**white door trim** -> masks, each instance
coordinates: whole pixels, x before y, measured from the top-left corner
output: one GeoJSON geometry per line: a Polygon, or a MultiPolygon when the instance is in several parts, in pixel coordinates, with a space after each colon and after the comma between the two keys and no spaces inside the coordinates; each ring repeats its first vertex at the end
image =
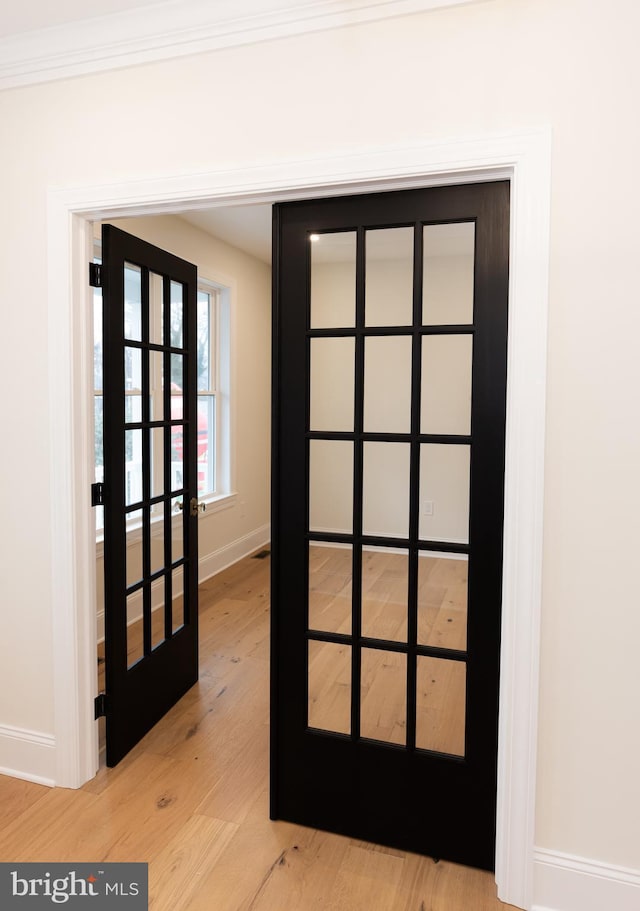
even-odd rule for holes
{"type": "Polygon", "coordinates": [[[545,419],[551,137],[548,127],[528,132],[379,149],[315,159],[286,161],[207,173],[180,173],[152,179],[134,177],[125,183],[52,189],[48,195],[49,325],[51,436],[52,589],[57,785],[78,787],[93,776],[97,768],[97,735],[92,709],[96,686],[95,552],[90,497],[93,452],[91,411],[93,358],[87,264],[90,258],[91,220],[245,202],[258,202],[510,177],[512,184],[509,335],[505,496],[505,527],[498,775],[496,879],[501,900],[526,908],[531,906],[534,841],[542,543],[543,475],[545,419]]]}

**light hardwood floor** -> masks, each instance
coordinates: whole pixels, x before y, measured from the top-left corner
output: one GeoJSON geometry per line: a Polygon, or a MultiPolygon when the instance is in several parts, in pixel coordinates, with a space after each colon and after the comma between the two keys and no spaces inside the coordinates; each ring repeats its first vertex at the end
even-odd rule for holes
{"type": "Polygon", "coordinates": [[[77,791],[45,787],[0,776],[0,861],[148,861],[152,911],[437,911],[496,911],[512,907],[498,903],[492,874],[268,819],[268,560],[246,559],[201,585],[201,672],[200,681],[115,769],[102,768],[96,778],[77,791]]]}

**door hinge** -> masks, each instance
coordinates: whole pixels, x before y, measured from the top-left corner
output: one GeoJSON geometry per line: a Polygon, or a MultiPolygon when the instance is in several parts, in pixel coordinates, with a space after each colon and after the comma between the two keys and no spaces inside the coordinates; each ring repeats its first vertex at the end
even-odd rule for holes
{"type": "Polygon", "coordinates": [[[106,717],[107,713],[107,697],[105,693],[101,693],[95,698],[94,707],[94,716],[96,720],[101,717],[106,717]]]}
{"type": "Polygon", "coordinates": [[[89,263],[89,283],[91,287],[102,288],[102,265],[97,263],[89,263]]]}
{"type": "Polygon", "coordinates": [[[96,482],[91,485],[91,506],[96,507],[104,504],[104,484],[101,482],[96,482]]]}

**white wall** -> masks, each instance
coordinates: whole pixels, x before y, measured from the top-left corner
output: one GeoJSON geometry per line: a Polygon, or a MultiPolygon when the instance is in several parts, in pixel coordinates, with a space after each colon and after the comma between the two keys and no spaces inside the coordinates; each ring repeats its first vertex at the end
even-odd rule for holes
{"type": "Polygon", "coordinates": [[[637,38],[640,13],[636,0],[489,0],[483,3],[221,51],[217,53],[11,91],[0,96],[1,152],[0,295],[3,337],[0,377],[2,401],[0,594],[4,619],[0,648],[0,725],[49,734],[53,727],[49,526],[48,427],[56,418],[47,401],[47,299],[45,239],[46,188],[219,168],[353,150],[549,125],[553,126],[550,302],[541,701],[537,841],[544,849],[640,869],[637,809],[640,804],[637,643],[640,639],[636,565],[640,526],[640,426],[638,415],[640,311],[637,301],[636,213],[640,204],[637,38]],[[20,432],[26,421],[43,432],[25,442],[20,432]]]}
{"type": "MultiPolygon", "coordinates": [[[[121,228],[196,264],[199,277],[223,284],[230,290],[231,330],[231,424],[232,460],[231,492],[236,495],[231,504],[218,511],[213,503],[199,519],[199,551],[201,580],[269,540],[270,453],[271,309],[271,270],[267,264],[193,226],[177,215],[116,220],[110,222],[121,228]]],[[[98,635],[103,632],[103,558],[99,556],[97,564],[98,635]]],[[[134,563],[133,552],[141,548],[133,543],[128,549],[134,563]]]]}

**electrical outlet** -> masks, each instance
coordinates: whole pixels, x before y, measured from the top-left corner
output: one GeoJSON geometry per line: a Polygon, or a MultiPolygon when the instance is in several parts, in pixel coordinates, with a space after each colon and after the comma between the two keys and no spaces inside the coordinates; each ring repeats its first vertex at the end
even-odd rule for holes
{"type": "Polygon", "coordinates": [[[434,505],[433,501],[427,500],[423,502],[423,514],[426,516],[432,516],[434,512],[434,505]]]}

